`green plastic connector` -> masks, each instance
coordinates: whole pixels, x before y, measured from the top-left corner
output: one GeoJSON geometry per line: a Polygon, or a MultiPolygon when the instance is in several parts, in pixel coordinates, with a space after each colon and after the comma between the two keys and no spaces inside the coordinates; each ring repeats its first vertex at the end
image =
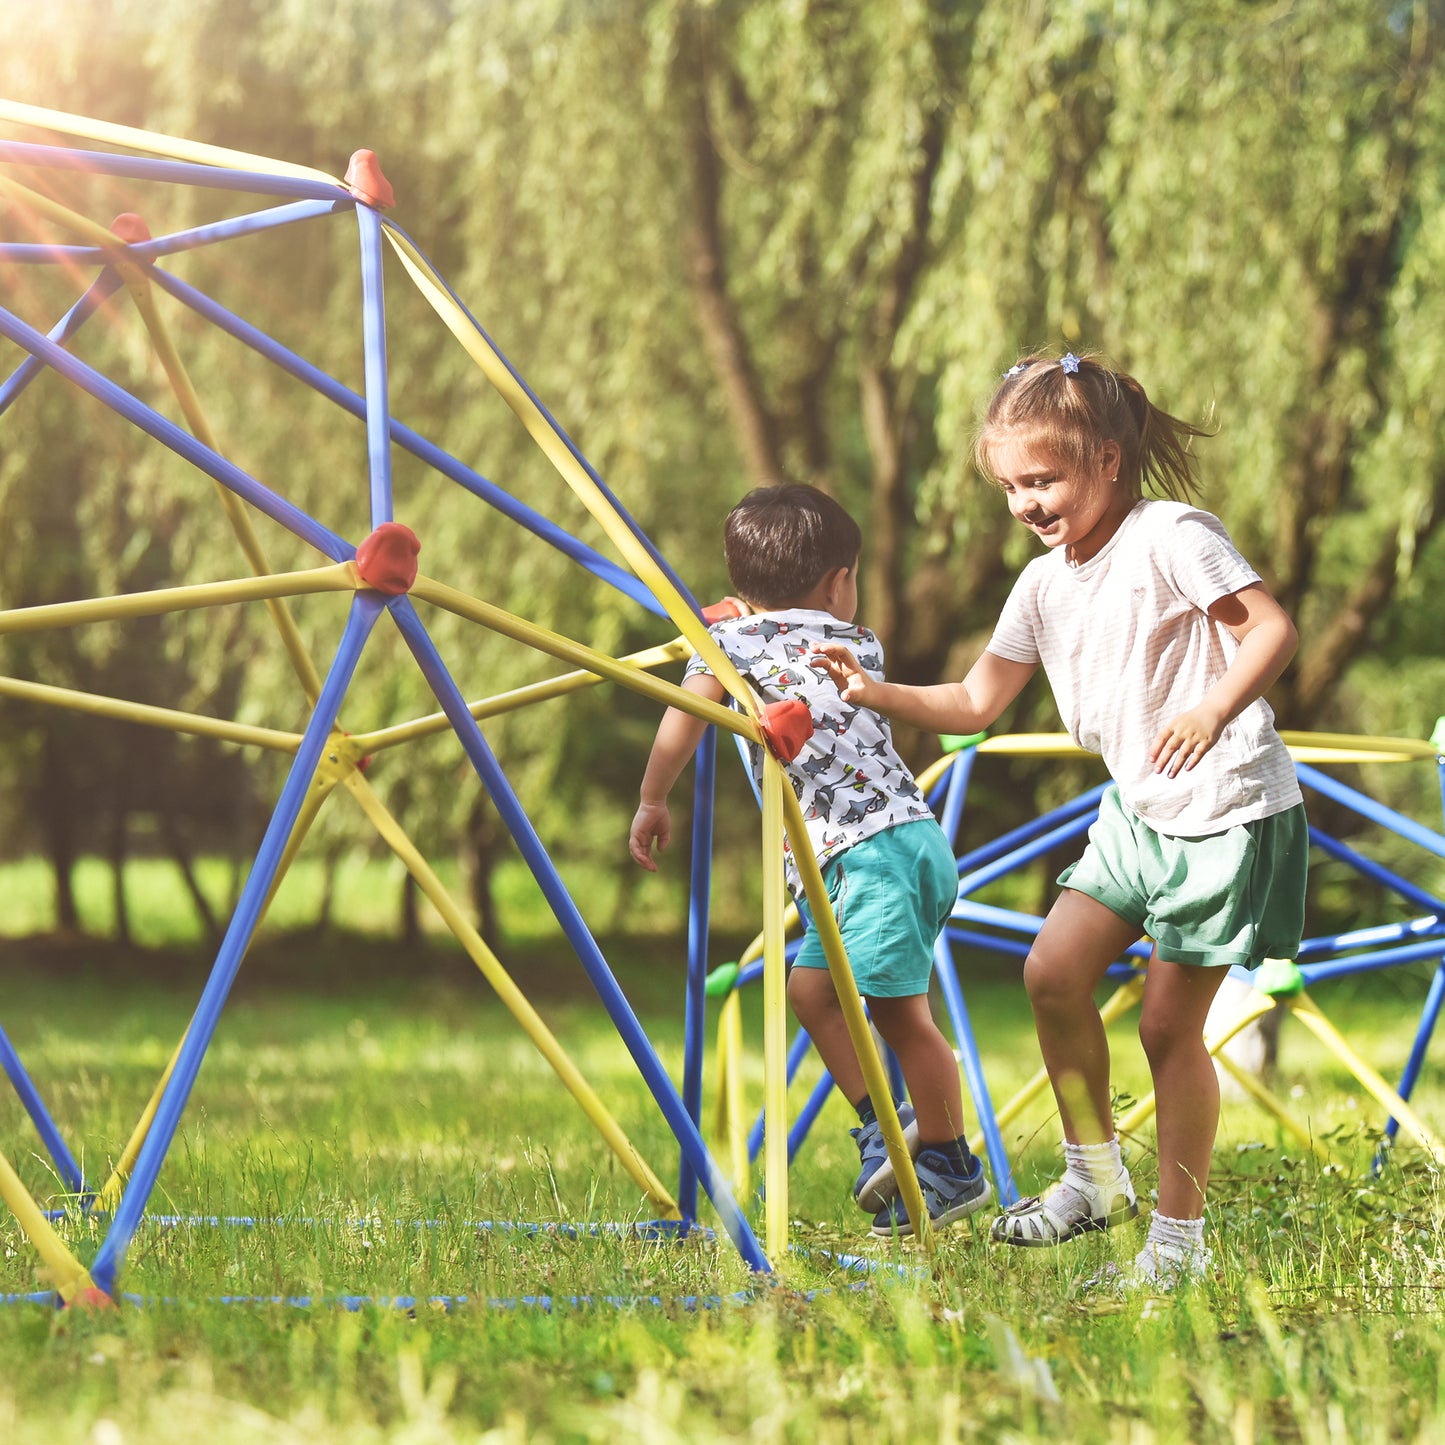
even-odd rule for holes
{"type": "Polygon", "coordinates": [[[736,962],[729,962],[719,966],[710,972],[705,983],[705,995],[710,998],[724,997],[732,991],[740,970],[740,965],[736,962]]]}
{"type": "Polygon", "coordinates": [[[1285,997],[1299,994],[1304,989],[1304,978],[1296,962],[1291,959],[1266,958],[1256,972],[1253,981],[1256,988],[1270,997],[1285,997]]]}
{"type": "Polygon", "coordinates": [[[957,752],[976,745],[988,737],[987,730],[967,735],[940,735],[940,741],[942,748],[945,753],[957,752]]]}
{"type": "Polygon", "coordinates": [[[1440,753],[1445,754],[1445,715],[1437,718],[1434,730],[1428,740],[1440,753]]]}

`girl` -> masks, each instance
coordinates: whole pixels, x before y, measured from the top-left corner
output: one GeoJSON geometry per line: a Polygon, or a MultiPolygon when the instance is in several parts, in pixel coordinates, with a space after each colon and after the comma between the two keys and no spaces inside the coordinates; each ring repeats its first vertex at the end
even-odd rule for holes
{"type": "Polygon", "coordinates": [[[1033,356],[1010,369],[990,405],[974,451],[979,469],[1001,487],[1012,513],[1048,550],[1021,573],[986,650],[961,683],[914,688],[873,680],[840,645],[820,649],[844,698],[934,733],[978,733],[993,723],[1042,663],[1071,738],[1103,756],[1116,785],[1106,795],[1083,857],[1058,878],[1062,888],[1025,963],[1025,981],[1065,1134],[1065,1169],[1043,1196],[1023,1200],[995,1219],[993,1238],[1018,1247],[1046,1247],[1123,1222],[1138,1212],[1112,1123],[1107,1040],[1092,994],[1109,965],[1143,933],[1153,941],[1139,1028],[1156,1092],[1159,1202],[1129,1281],[1167,1288],[1208,1268],[1201,1216],[1220,1107],[1217,1080],[1201,1035],[1211,1001],[1231,965],[1254,968],[1267,956],[1294,957],[1303,925],[1308,833],[1295,771],[1262,695],[1295,653],[1295,627],[1212,515],[1188,504],[1197,489],[1189,441],[1203,432],[1153,406],[1136,379],[1071,353],[1058,360],[1033,356]],[[1143,498],[1145,484],[1165,500],[1143,498]]]}

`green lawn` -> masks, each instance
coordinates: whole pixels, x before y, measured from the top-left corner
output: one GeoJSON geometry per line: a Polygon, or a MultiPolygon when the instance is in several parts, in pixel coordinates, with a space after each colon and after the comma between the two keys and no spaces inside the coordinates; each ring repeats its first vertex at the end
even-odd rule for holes
{"type": "MultiPolygon", "coordinates": [[[[791,1173],[794,1251],[771,1286],[751,1280],[726,1239],[653,1245],[617,1233],[486,1231],[477,1222],[626,1223],[645,1216],[638,1192],[483,983],[444,952],[408,959],[355,944],[329,954],[261,951],[242,971],[150,1207],[155,1214],[250,1216],[252,1227],[144,1224],[128,1253],[120,1288],[147,1301],[93,1316],[16,1303],[0,1309],[0,1441],[28,1441],[711,1440],[1385,1441],[1445,1439],[1442,1201],[1435,1170],[1402,1148],[1377,1180],[1366,1169],[1383,1114],[1299,1025],[1286,1024],[1278,1092],[1338,1149],[1340,1163],[1324,1168],[1252,1104],[1228,1104],[1210,1194],[1214,1276],[1176,1301],[1092,1302],[1078,1286],[1105,1259],[1137,1249],[1138,1228],[1038,1254],[994,1247],[971,1225],[945,1233],[931,1267],[915,1248],[870,1240],[847,1192],[854,1165],[845,1106],[831,1102],[791,1173]],[[453,1309],[219,1304],[226,1297],[465,1296],[453,1309]],[[846,1274],[829,1261],[838,1250],[873,1258],[873,1274],[846,1274]]],[[[184,1027],[200,982],[192,966],[170,978],[174,955],[132,966],[109,956],[10,945],[0,956],[0,1018],[90,1176],[104,1175],[184,1027]]],[[[527,949],[507,961],[664,1182],[676,1183],[676,1149],[602,1012],[564,958],[527,949]]],[[[1393,1078],[1408,1047],[1424,981],[1401,973],[1334,986],[1317,997],[1366,1057],[1393,1078]]],[[[1019,985],[995,976],[966,984],[995,1100],[1005,1100],[1038,1064],[1019,985]]],[[[680,975],[654,945],[611,952],[669,1069],[680,1068],[680,975]]],[[[63,1204],[23,1110],[14,1101],[0,1116],[0,1148],[36,1195],[63,1204]]],[[[1023,1185],[1045,1181],[1055,1168],[1056,1124],[1040,1102],[1007,1130],[1023,1185]]],[[[0,1210],[0,1292],[43,1288],[36,1255],[8,1213],[0,1210]]],[[[1147,1087],[1137,1047],[1126,1023],[1118,1028],[1116,1083],[1126,1097],[1147,1087]]],[[[1430,1069],[1416,1099],[1428,1122],[1445,1123],[1445,1095],[1430,1069]]],[[[1152,1184],[1151,1133],[1129,1141],[1141,1197],[1152,1184]]],[[[756,999],[749,999],[750,1100],[761,1099],[756,999]]],[[[73,1218],[60,1226],[84,1259],[97,1247],[89,1224],[73,1218]]]]}

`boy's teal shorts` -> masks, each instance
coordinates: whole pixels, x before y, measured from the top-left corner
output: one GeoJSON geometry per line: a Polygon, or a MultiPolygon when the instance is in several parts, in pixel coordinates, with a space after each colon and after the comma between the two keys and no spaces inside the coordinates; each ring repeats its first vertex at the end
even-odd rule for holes
{"type": "Polygon", "coordinates": [[[1255,968],[1267,957],[1294,959],[1303,930],[1309,830],[1302,805],[1213,835],[1188,839],[1161,835],[1141,820],[1111,788],[1104,796],[1083,857],[1060,874],[1058,884],[1089,895],[1153,939],[1160,959],[1183,964],[1255,968]]]}
{"type": "MultiPolygon", "coordinates": [[[[855,844],[823,865],[822,873],[859,992],[865,998],[907,997],[929,992],[934,945],[957,900],[957,871],[952,849],[936,820],[921,819],[883,830],[855,844]]],[[[826,969],[827,961],[805,900],[798,903],[810,926],[793,966],[826,969]]]]}

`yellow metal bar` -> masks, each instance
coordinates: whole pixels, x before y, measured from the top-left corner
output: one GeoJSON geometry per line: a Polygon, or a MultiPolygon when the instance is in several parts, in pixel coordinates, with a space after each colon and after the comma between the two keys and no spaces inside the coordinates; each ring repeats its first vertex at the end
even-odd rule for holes
{"type": "Polygon", "coordinates": [[[785,893],[783,835],[783,791],[792,792],[779,763],[769,754],[764,754],[761,786],[764,962],[763,983],[764,1033],[764,1160],[766,1253],[775,1260],[783,1258],[788,1248],[788,1156],[786,962],[782,919],[785,893]]]}
{"type": "Polygon", "coordinates": [[[710,701],[656,677],[642,669],[561,636],[439,582],[419,575],[409,592],[412,597],[422,599],[560,659],[575,664],[651,698],[679,708],[756,743],[760,741],[760,731],[752,717],[710,701]]]}
{"type": "Polygon", "coordinates": [[[161,615],[173,612],[280,597],[355,590],[358,578],[351,563],[335,563],[316,569],[169,588],[0,611],[0,635],[67,627],[93,622],[161,615]]]}
{"type": "Polygon", "coordinates": [[[238,744],[261,746],[278,752],[295,754],[302,735],[219,719],[0,676],[0,695],[114,720],[130,722],[194,736],[209,737],[238,744]]]}
{"type": "Polygon", "coordinates": [[[129,1176],[152,1123],[163,1092],[173,1072],[186,1038],[185,1033],[167,1064],[118,1159],[106,1181],[97,1192],[96,1199],[100,1208],[107,1212],[112,1211],[120,1198],[125,1181],[129,1176]]]}
{"type": "Polygon", "coordinates": [[[59,1294],[67,1303],[83,1291],[96,1288],[87,1269],[79,1262],[54,1229],[45,1214],[35,1202],[6,1158],[0,1154],[0,1195],[18,1221],[22,1230],[34,1245],[48,1269],[59,1294]]]}
{"type": "MultiPolygon", "coordinates": [[[[479,720],[504,714],[597,684],[604,679],[590,670],[572,672],[507,691],[468,705],[472,717],[479,720]]],[[[450,730],[451,724],[445,713],[435,713],[410,722],[354,735],[352,740],[365,755],[450,730]]],[[[691,646],[681,639],[619,659],[626,665],[648,669],[684,659],[691,654],[691,646]]]]}
{"type": "Polygon", "coordinates": [[[1284,1000],[1294,1016],[1315,1034],[1378,1102],[1385,1107],[1405,1132],[1438,1163],[1445,1161],[1445,1148],[1410,1106],[1383,1078],[1355,1052],[1308,996],[1304,992],[1284,1000]]]}
{"type": "Polygon", "coordinates": [[[794,861],[800,872],[813,920],[843,1012],[848,1031],[875,1108],[908,1215],[924,1248],[931,1253],[934,1248],[933,1231],[895,1107],[887,1074],[876,1047],[801,810],[791,785],[781,788],[784,813],[794,861]]]}
{"type": "MultiPolygon", "coordinates": [[[[120,269],[187,422],[198,439],[218,453],[219,445],[171,336],[157,308],[148,272],[133,264],[121,264],[120,269]]],[[[266,607],[308,701],[314,704],[321,691],[321,680],[289,609],[282,598],[266,598],[266,607]]],[[[213,486],[254,575],[270,575],[272,571],[245,504],[236,494],[213,479],[213,486]]]]}
{"type": "MultiPolygon", "coordinates": [[[[6,195],[18,207],[51,221],[78,238],[84,243],[102,248],[111,253],[118,262],[126,253],[126,243],[101,224],[67,207],[52,198],[5,175],[0,173],[0,194],[6,195]]],[[[0,100],[0,109],[5,103],[0,100]]]]}
{"type": "Polygon", "coordinates": [[[1214,1056],[1215,1062],[1229,1074],[1257,1103],[1324,1163],[1332,1162],[1333,1156],[1329,1149],[1308,1129],[1294,1119],[1280,1100],[1272,1093],[1249,1071],[1238,1064],[1225,1053],[1221,1052],[1214,1056]]]}
{"type": "Polygon", "coordinates": [[[701,621],[574,455],[545,414],[411,242],[392,227],[385,226],[386,236],[419,289],[476,363],[640,579],[647,584],[682,633],[730,695],[754,718],[759,714],[752,692],[701,621]]]}
{"type": "Polygon", "coordinates": [[[1433,744],[1418,740],[1398,737],[1291,731],[1286,730],[1279,733],[1282,739],[1295,755],[1300,756],[1295,750],[1307,748],[1345,754],[1378,753],[1389,755],[1388,759],[1435,760],[1439,751],[1433,744]]]}
{"type": "Polygon", "coordinates": [[[677,1202],[647,1165],[623,1130],[493,953],[445,889],[429,864],[359,772],[351,769],[343,782],[385,842],[392,848],[477,967],[592,1122],[627,1171],[664,1218],[680,1218],[677,1202]]]}
{"type": "Polygon", "coordinates": [[[341,182],[319,170],[258,155],[197,142],[123,125],[109,123],[60,111],[8,100],[0,100],[0,120],[31,126],[173,159],[237,170],[246,170],[281,178],[309,180],[341,187],[341,182]]]}
{"type": "MultiPolygon", "coordinates": [[[[1348,763],[1435,760],[1439,751],[1430,743],[1405,738],[1283,731],[1280,735],[1293,756],[1299,761],[1348,763]]],[[[1017,756],[1091,757],[1097,756],[1078,746],[1065,734],[1039,734],[1004,735],[986,738],[976,746],[980,753],[1017,756]]],[[[920,784],[929,787],[953,756],[949,755],[938,760],[919,777],[920,784]]]]}
{"type": "Polygon", "coordinates": [[[747,1125],[744,1112],[743,1035],[741,997],[735,989],[728,996],[719,1012],[719,1100],[720,1120],[728,1148],[734,1191],[740,1197],[748,1191],[751,1173],[747,1142],[747,1125]]]}

